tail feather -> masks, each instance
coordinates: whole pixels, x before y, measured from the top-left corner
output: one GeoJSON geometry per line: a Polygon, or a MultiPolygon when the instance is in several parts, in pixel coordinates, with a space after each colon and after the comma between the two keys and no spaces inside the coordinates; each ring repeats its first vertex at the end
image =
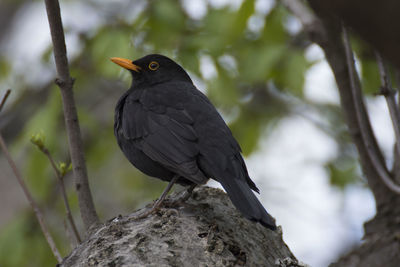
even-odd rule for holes
{"type": "Polygon", "coordinates": [[[235,207],[248,219],[258,222],[264,226],[272,230],[276,229],[275,219],[268,213],[259,201],[246,182],[239,179],[232,178],[228,179],[218,179],[227,193],[235,207]]]}

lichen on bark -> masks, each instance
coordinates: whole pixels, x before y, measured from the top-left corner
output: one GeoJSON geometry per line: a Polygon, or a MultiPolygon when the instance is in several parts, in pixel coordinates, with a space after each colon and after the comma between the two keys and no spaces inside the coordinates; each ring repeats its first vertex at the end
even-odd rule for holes
{"type": "Polygon", "coordinates": [[[228,197],[222,190],[206,187],[200,187],[195,190],[191,198],[184,203],[169,205],[178,195],[174,194],[167,199],[167,204],[156,213],[140,220],[134,219],[141,210],[126,216],[119,216],[95,228],[84,242],[72,251],[70,255],[65,258],[61,266],[192,266],[301,266],[283,241],[281,227],[274,231],[243,218],[232,205],[228,197]]]}

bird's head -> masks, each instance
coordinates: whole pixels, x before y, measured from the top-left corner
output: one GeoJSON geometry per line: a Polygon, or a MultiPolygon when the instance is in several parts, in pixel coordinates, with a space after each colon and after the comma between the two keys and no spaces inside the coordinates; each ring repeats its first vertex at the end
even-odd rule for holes
{"type": "Polygon", "coordinates": [[[133,79],[133,85],[137,86],[136,85],[144,83],[147,85],[149,85],[171,81],[184,81],[192,83],[191,79],[184,69],[178,64],[169,58],[165,56],[157,54],[150,54],[134,61],[126,59],[115,57],[111,58],[111,61],[124,68],[130,71],[132,75],[133,79]]]}

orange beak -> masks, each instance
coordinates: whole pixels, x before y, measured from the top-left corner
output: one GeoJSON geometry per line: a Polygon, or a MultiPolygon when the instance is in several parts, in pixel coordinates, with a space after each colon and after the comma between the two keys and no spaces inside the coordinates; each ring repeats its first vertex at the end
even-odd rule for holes
{"type": "Polygon", "coordinates": [[[136,71],[134,72],[139,72],[141,68],[138,66],[132,63],[132,61],[127,59],[116,57],[112,57],[110,60],[114,63],[126,69],[136,71]]]}

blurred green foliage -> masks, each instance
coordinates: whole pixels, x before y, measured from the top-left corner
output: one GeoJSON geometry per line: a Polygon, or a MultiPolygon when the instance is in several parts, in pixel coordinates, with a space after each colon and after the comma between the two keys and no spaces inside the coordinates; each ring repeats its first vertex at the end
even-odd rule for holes
{"type": "Polygon", "coordinates": [[[2,231],[0,246],[0,259],[1,266],[55,266],[57,262],[51,253],[47,244],[31,210],[30,212],[25,212],[13,220],[13,222],[6,226],[2,231]]]}
{"type": "MultiPolygon", "coordinates": [[[[255,9],[255,0],[246,0],[237,8],[226,6],[218,8],[208,5],[206,14],[198,19],[191,18],[178,0],[146,1],[144,7],[135,18],[125,18],[113,13],[94,30],[86,33],[67,29],[66,33],[79,37],[80,52],[70,61],[72,76],[76,78],[75,95],[82,131],[91,186],[98,211],[104,220],[128,212],[149,202],[160,194],[164,184],[156,179],[149,179],[132,167],[119,150],[113,134],[113,113],[115,104],[130,82],[129,74],[109,62],[109,58],[115,56],[135,59],[149,53],[161,53],[174,58],[194,77],[204,85],[211,100],[228,119],[234,135],[241,145],[245,156],[257,150],[260,137],[265,136],[281,118],[292,115],[291,102],[284,101],[277,94],[288,94],[304,102],[303,90],[306,72],[313,63],[308,61],[305,56],[305,37],[300,34],[290,32],[286,25],[290,15],[283,7],[277,4],[267,13],[255,9]],[[206,56],[215,69],[215,74],[210,78],[203,76],[201,62],[206,56]],[[249,21],[254,16],[262,17],[264,24],[257,30],[250,30],[249,21]],[[299,38],[304,38],[303,42],[293,42],[299,38]]],[[[61,169],[66,171],[69,159],[59,91],[50,80],[47,85],[34,89],[45,92],[44,104],[36,106],[13,140],[12,151],[23,158],[23,172],[34,195],[43,207],[54,209],[48,215],[55,236],[64,254],[68,252],[68,243],[63,226],[64,211],[54,174],[45,155],[28,142],[32,135],[41,132],[45,135],[44,142],[57,162],[65,162],[61,169]]],[[[31,213],[23,212],[0,231],[0,266],[54,266],[55,262],[31,213]]],[[[307,102],[313,105],[328,122],[328,133],[341,145],[336,159],[325,165],[331,176],[331,183],[341,188],[358,180],[356,155],[347,135],[339,107],[334,106],[307,102]],[[337,161],[344,156],[352,164],[344,166],[337,161]]],[[[379,84],[375,61],[367,60],[361,63],[363,83],[367,92],[375,92],[379,84]]],[[[71,206],[79,224],[79,214],[71,180],[72,174],[65,177],[69,190],[71,206]]],[[[0,79],[12,75],[9,62],[0,56],[0,79]]],[[[38,58],[45,64],[50,64],[52,57],[50,46],[38,58]]],[[[101,5],[90,2],[86,4],[104,13],[101,5]]]]}

